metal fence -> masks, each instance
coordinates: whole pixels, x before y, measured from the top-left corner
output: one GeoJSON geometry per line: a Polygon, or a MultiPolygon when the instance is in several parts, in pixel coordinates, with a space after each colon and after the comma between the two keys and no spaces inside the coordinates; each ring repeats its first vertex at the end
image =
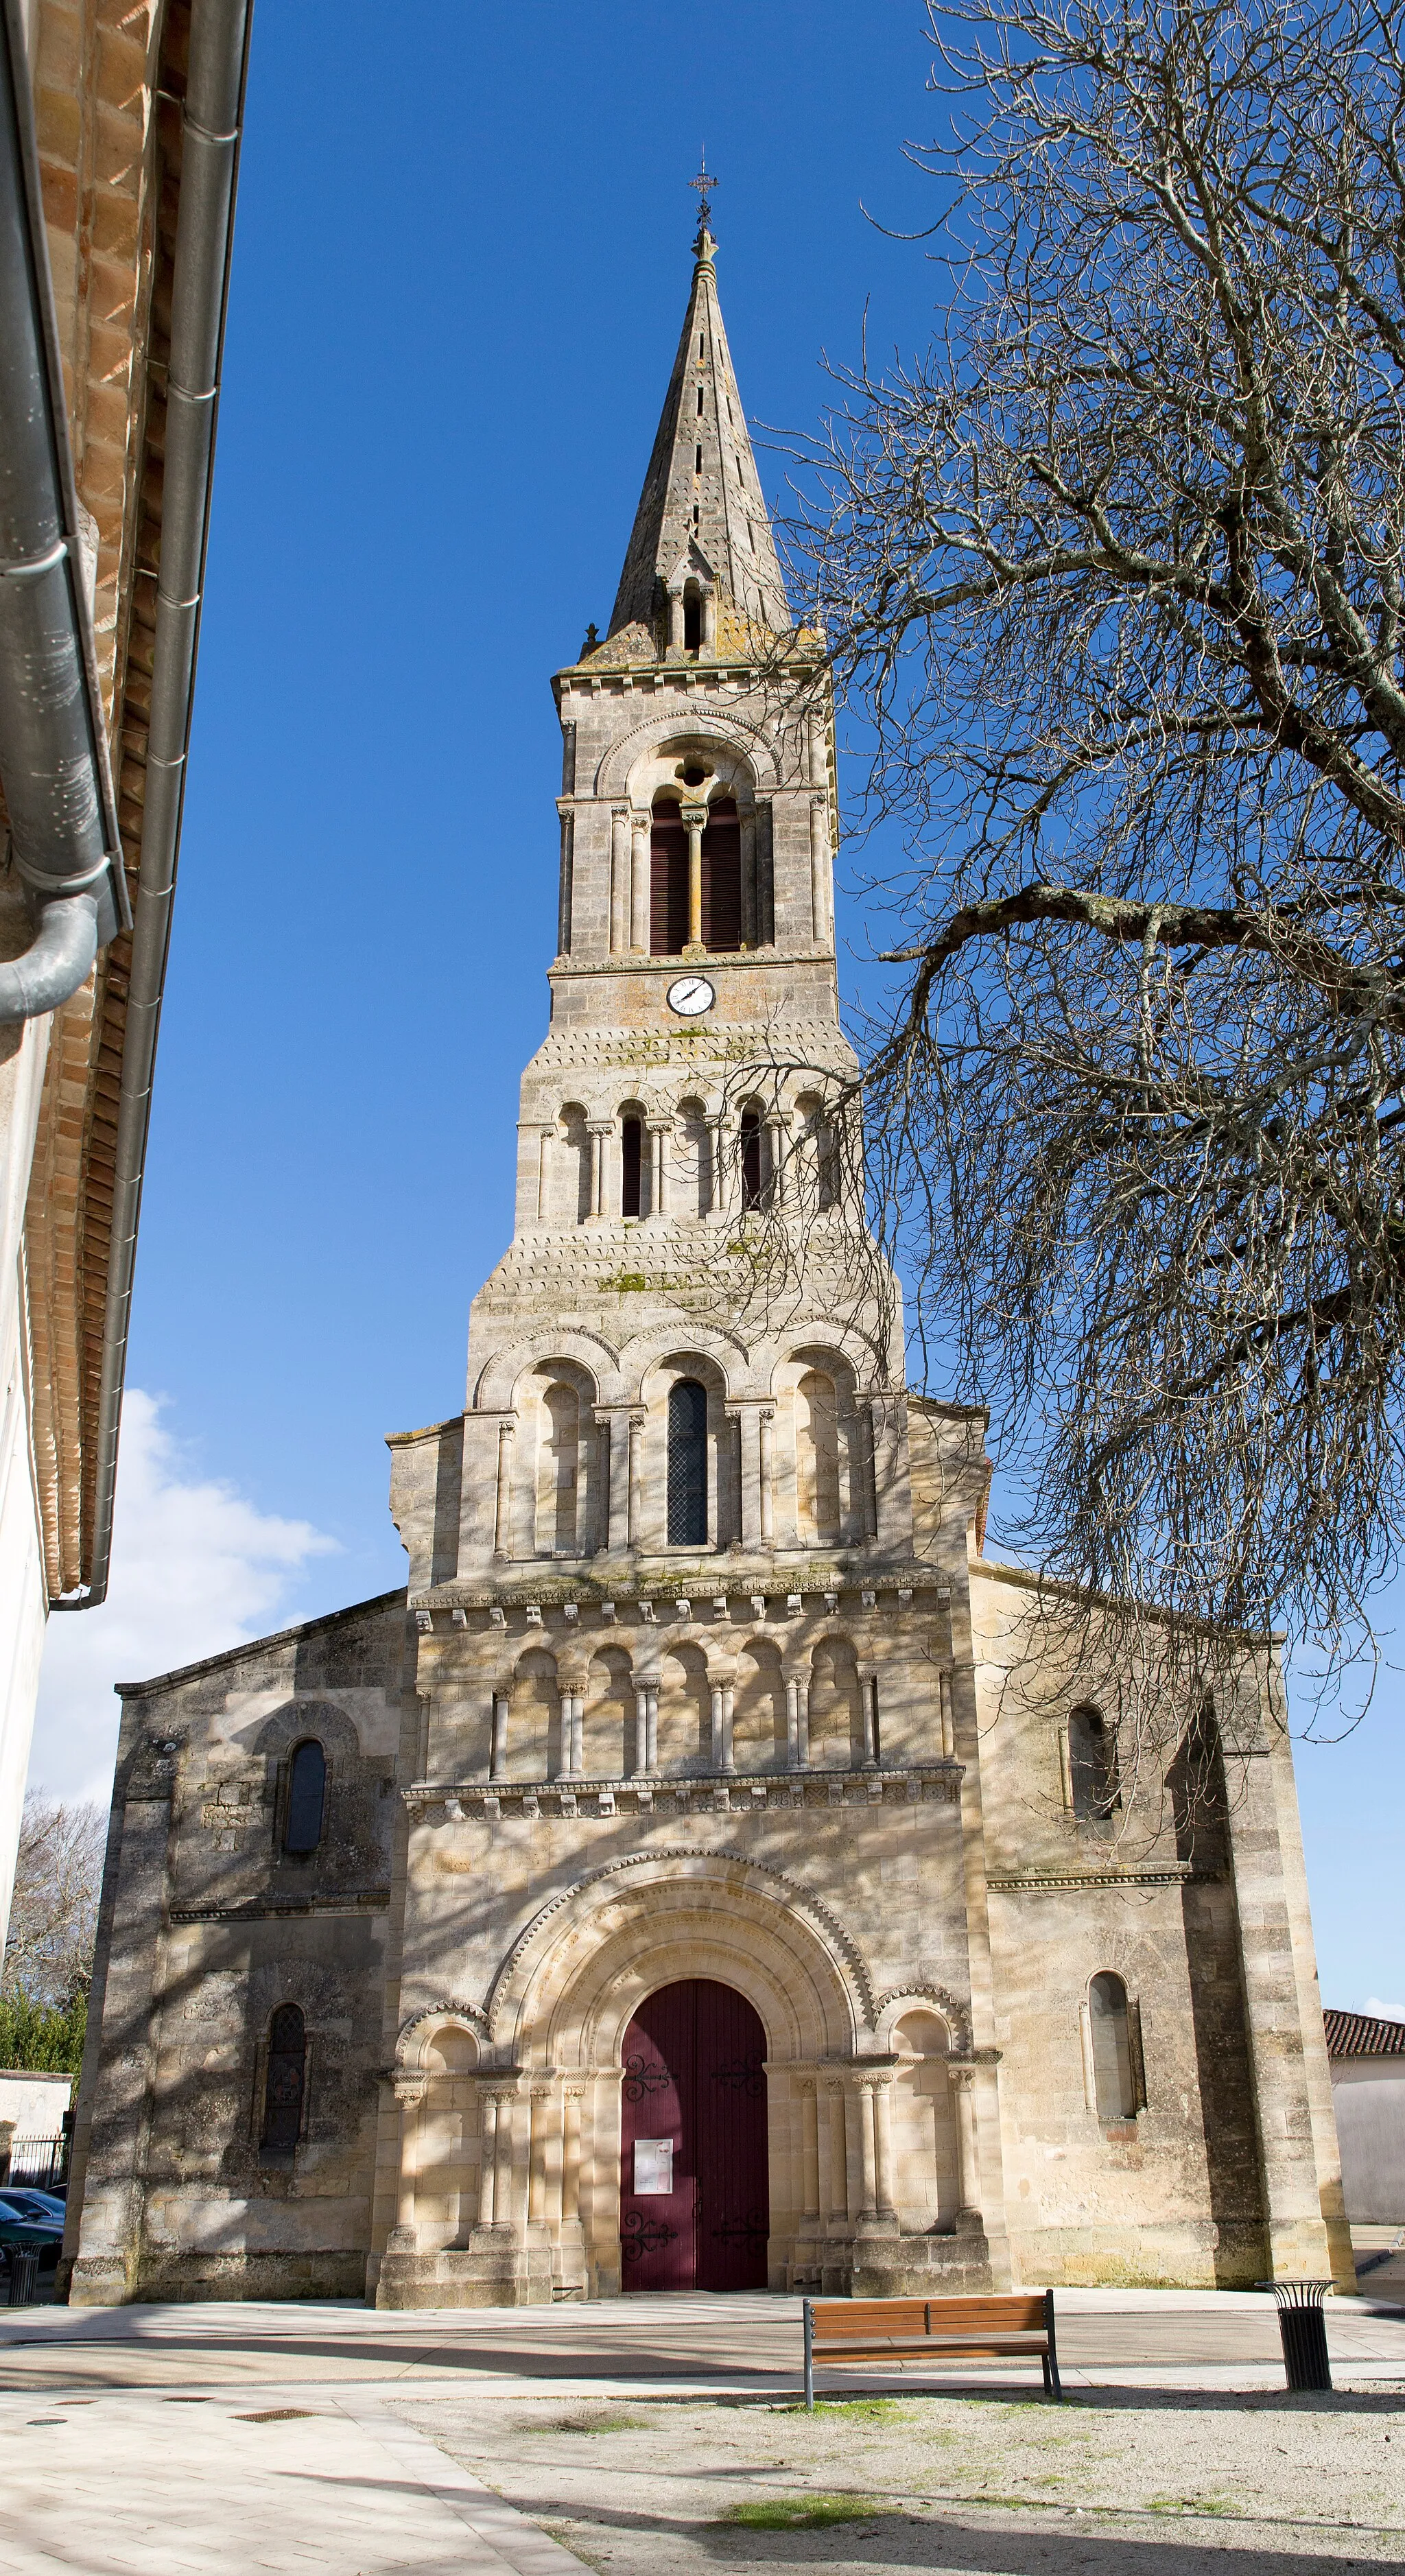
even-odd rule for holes
{"type": "Polygon", "coordinates": [[[7,2184],[24,2185],[37,2189],[62,2190],[67,2184],[70,2137],[66,2130],[57,2136],[12,2136],[7,2159],[0,2159],[0,2192],[7,2184]]]}

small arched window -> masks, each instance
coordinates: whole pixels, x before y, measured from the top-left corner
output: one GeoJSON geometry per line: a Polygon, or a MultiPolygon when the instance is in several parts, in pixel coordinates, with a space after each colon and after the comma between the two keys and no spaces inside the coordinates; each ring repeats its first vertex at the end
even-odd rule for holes
{"type": "Polygon", "coordinates": [[[1101,1972],[1091,1979],[1088,1998],[1097,2117],[1105,2126],[1135,2117],[1140,2102],[1131,2008],[1123,1980],[1112,1972],[1101,1972]]]}
{"type": "Polygon", "coordinates": [[[317,1848],[323,1833],[326,1779],[326,1760],[322,1745],[316,1739],[307,1739],[296,1747],[290,1765],[284,1848],[288,1854],[309,1854],[317,1848]]]}
{"type": "Polygon", "coordinates": [[[700,648],[702,629],[702,606],[700,593],[696,585],[688,584],[684,594],[684,650],[696,651],[700,648]]]}
{"type": "Polygon", "coordinates": [[[707,1446],[707,1404],[705,1388],[696,1381],[684,1379],[675,1384],[669,1396],[667,1464],[667,1525],[669,1545],[703,1546],[708,1538],[707,1446]]]}
{"type": "Polygon", "coordinates": [[[305,2093],[306,2052],[304,2019],[301,2009],[293,2004],[277,2007],[270,2020],[261,2146],[285,2154],[295,2149],[302,2134],[305,2093]]]}
{"type": "Polygon", "coordinates": [[[1071,1800],[1074,1816],[1084,1820],[1107,1821],[1120,1807],[1115,1738],[1099,1711],[1086,1707],[1074,1711],[1068,1725],[1071,1800]]]}
{"type": "Polygon", "coordinates": [[[742,1206],[744,1211],[760,1208],[762,1201],[762,1154],[761,1119],[759,1111],[750,1109],[743,1112],[740,1123],[742,1206]]]}
{"type": "Polygon", "coordinates": [[[641,1214],[642,1186],[642,1125],[638,1116],[625,1116],[621,1128],[622,1182],[621,1214],[626,1218],[638,1218],[641,1214]]]}

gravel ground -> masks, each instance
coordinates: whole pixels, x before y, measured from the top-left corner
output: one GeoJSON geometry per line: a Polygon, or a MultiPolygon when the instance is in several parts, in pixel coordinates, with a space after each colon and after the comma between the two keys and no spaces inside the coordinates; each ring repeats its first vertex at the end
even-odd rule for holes
{"type": "Polygon", "coordinates": [[[1240,2558],[1239,2576],[1315,2576],[1315,2570],[1405,2562],[1405,2401],[1397,2394],[1347,2386],[1328,2396],[1200,2394],[1120,2389],[1077,2391],[1062,2402],[981,2394],[821,2403],[813,2419],[788,2401],[519,2402],[458,2396],[390,2399],[391,2408],[564,2543],[589,2566],[613,2576],[701,2576],[723,2567],[885,2571],[967,2571],[979,2576],[1185,2576],[1228,2550],[1240,2558]]]}

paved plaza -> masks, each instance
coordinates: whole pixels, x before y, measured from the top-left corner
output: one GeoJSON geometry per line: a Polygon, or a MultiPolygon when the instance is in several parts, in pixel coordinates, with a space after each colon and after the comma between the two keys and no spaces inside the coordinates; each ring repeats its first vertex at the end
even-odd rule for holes
{"type": "Polygon", "coordinates": [[[379,2313],[346,2303],[0,2311],[0,2471],[5,2576],[208,2576],[242,2568],[346,2576],[471,2576],[508,2567],[528,2576],[567,2576],[575,2564],[623,2576],[700,2576],[720,2566],[893,2570],[1177,2576],[1231,2550],[1243,2576],[1291,2576],[1405,2559],[1405,2307],[1371,2294],[1329,2309],[1334,2395],[1286,2395],[1272,2300],[1245,2294],[1061,2292],[1058,2329],[1067,2403],[1048,2404],[1032,2370],[969,2362],[939,2373],[844,2374],[812,2423],[796,2405],[800,2302],[771,2296],[622,2300],[535,2310],[379,2313]]]}

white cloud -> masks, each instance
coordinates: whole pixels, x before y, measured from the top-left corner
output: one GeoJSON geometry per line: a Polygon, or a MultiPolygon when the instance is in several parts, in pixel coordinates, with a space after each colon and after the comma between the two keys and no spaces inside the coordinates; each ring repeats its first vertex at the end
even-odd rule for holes
{"type": "Polygon", "coordinates": [[[1369,2016],[1395,2021],[1405,2021],[1405,2005],[1388,2003],[1377,1997],[1369,1996],[1362,2010],[1369,2016]]]}
{"type": "Polygon", "coordinates": [[[336,1543],[309,1524],[263,1513],[225,1482],[189,1477],[179,1442],[160,1422],[163,1399],[134,1388],[126,1393],[123,1410],[111,1576],[107,1600],[96,1610],[51,1614],[43,1659],[30,1778],[51,1794],[107,1802],[120,1713],[114,1683],[148,1678],[286,1624],[296,1615],[288,1603],[292,1587],[311,1557],[334,1552],[336,1543]]]}

